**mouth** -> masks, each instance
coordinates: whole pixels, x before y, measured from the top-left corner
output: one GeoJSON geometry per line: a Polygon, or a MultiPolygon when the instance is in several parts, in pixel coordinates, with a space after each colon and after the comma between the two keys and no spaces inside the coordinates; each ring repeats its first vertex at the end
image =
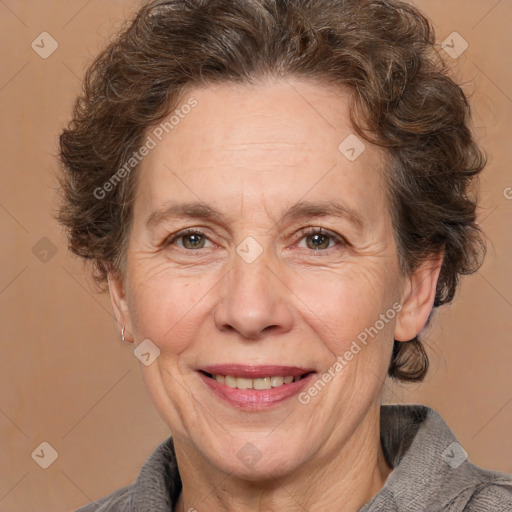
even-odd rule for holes
{"type": "Polygon", "coordinates": [[[307,372],[298,376],[289,375],[283,376],[277,375],[255,378],[249,378],[233,375],[213,374],[203,371],[199,371],[204,375],[209,378],[214,380],[219,383],[234,389],[235,388],[241,390],[257,390],[261,391],[276,388],[296,382],[308,376],[311,372],[307,372]]]}
{"type": "Polygon", "coordinates": [[[202,368],[197,370],[203,381],[214,394],[236,408],[259,410],[273,406],[298,393],[313,377],[317,372],[313,369],[285,366],[263,366],[225,365],[218,365],[202,368]]]}

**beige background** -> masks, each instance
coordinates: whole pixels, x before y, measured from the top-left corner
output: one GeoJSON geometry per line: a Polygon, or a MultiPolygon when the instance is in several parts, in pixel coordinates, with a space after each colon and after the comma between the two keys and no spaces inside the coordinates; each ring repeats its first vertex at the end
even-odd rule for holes
{"type": "MultiPolygon", "coordinates": [[[[0,277],[0,512],[71,510],[131,482],[145,459],[169,433],[147,398],[131,347],[120,342],[107,297],[93,293],[81,263],[66,253],[66,241],[52,217],[56,208],[56,137],[68,118],[73,98],[78,93],[85,66],[140,2],[132,0],[0,0],[0,101],[1,123],[0,226],[2,235],[0,277]],[[45,471],[30,456],[44,440],[58,452],[58,459],[45,471]],[[58,49],[45,60],[30,47],[42,32],[48,32],[58,43],[58,49]]],[[[491,157],[482,185],[481,221],[490,239],[487,261],[477,275],[465,280],[454,305],[445,307],[438,314],[428,336],[433,367],[424,385],[386,387],[387,402],[421,402],[439,410],[476,464],[512,473],[512,334],[512,278],[511,265],[512,175],[510,171],[512,111],[511,35],[512,4],[511,0],[419,0],[415,3],[433,19],[439,43],[455,30],[470,44],[464,55],[452,63],[473,99],[476,133],[491,157]]]]}

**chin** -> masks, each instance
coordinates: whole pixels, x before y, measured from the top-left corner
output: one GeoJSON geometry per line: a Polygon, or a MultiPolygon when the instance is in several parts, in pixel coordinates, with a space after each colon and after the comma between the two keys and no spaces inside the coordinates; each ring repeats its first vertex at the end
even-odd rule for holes
{"type": "MultiPolygon", "coordinates": [[[[242,441],[232,442],[228,450],[219,452],[216,456],[216,466],[227,474],[245,480],[255,482],[282,478],[304,466],[305,459],[304,443],[292,443],[288,440],[281,439],[277,437],[271,442],[263,437],[261,442],[242,441]],[[226,458],[226,451],[229,451],[229,458],[226,458]]],[[[264,436],[269,435],[264,432],[264,436]]]]}

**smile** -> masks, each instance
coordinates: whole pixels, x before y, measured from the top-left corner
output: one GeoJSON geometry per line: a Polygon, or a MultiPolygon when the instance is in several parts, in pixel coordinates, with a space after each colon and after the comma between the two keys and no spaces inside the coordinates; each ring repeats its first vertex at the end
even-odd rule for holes
{"type": "Polygon", "coordinates": [[[241,365],[216,365],[199,369],[198,373],[202,380],[213,394],[233,407],[248,410],[260,410],[272,407],[297,394],[312,381],[317,372],[311,369],[285,366],[262,366],[252,367],[241,365]]]}
{"type": "Polygon", "coordinates": [[[302,379],[306,374],[299,376],[275,376],[252,379],[227,375],[216,374],[216,375],[207,374],[207,376],[214,379],[218,382],[232,388],[236,388],[242,390],[250,389],[259,390],[266,390],[283,386],[302,379]]]}

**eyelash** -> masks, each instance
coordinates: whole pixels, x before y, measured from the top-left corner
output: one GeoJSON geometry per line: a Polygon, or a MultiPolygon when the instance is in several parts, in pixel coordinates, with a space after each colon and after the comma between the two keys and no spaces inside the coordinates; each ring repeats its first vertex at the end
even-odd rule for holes
{"type": "MultiPolygon", "coordinates": [[[[199,228],[187,228],[167,238],[162,245],[167,246],[173,244],[177,240],[191,234],[195,234],[203,236],[207,238],[205,232],[199,228]]],[[[189,252],[193,252],[193,249],[183,249],[189,252]]]]}
{"type": "MultiPolygon", "coordinates": [[[[319,235],[330,237],[338,245],[343,246],[347,246],[348,242],[342,236],[330,231],[320,227],[313,227],[311,228],[305,228],[297,234],[299,243],[303,239],[308,236],[319,235]]],[[[333,249],[336,247],[331,247],[321,250],[309,249],[314,252],[325,252],[331,249],[333,249]]]]}
{"type": "MultiPolygon", "coordinates": [[[[349,244],[345,238],[337,234],[319,227],[312,227],[308,228],[305,228],[299,231],[295,236],[297,242],[299,242],[307,236],[320,235],[327,236],[333,239],[337,245],[348,246],[349,244]]],[[[187,228],[167,238],[162,245],[166,247],[174,243],[179,239],[191,234],[196,234],[208,238],[205,232],[200,228],[187,228]]],[[[330,248],[320,250],[312,249],[308,249],[314,252],[325,252],[335,247],[328,247],[330,248]]],[[[191,253],[195,251],[194,249],[182,249],[191,253]]],[[[200,251],[202,249],[196,249],[196,251],[200,251]]]]}

